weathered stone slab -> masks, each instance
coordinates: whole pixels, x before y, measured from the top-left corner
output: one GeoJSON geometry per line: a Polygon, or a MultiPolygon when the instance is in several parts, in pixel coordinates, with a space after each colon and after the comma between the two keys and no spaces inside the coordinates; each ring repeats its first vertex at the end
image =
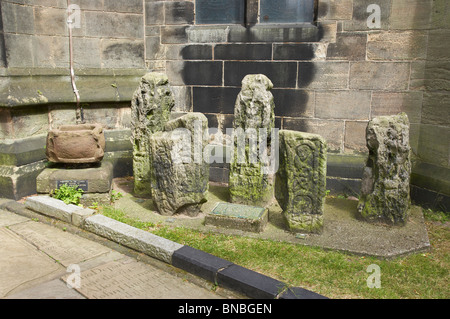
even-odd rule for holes
{"type": "Polygon", "coordinates": [[[218,203],[215,207],[205,218],[205,225],[213,225],[213,226],[229,228],[258,233],[263,231],[268,221],[268,209],[265,208],[243,205],[227,203],[218,203]]]}
{"type": "Polygon", "coordinates": [[[105,146],[105,139],[102,126],[99,124],[82,124],[78,125],[64,125],[56,129],[50,130],[47,137],[47,143],[46,152],[47,158],[50,162],[59,163],[84,164],[85,163],[98,163],[103,159],[105,146]]]}
{"type": "Polygon", "coordinates": [[[410,185],[411,163],[410,156],[411,150],[409,142],[409,121],[405,112],[398,115],[377,117],[369,122],[366,133],[367,145],[369,149],[369,154],[363,176],[360,201],[357,209],[364,219],[371,221],[381,220],[393,224],[406,224],[408,217],[408,213],[410,206],[410,185]]]}
{"type": "Polygon", "coordinates": [[[27,198],[25,205],[28,208],[34,211],[50,217],[54,218],[71,223],[78,227],[81,226],[86,218],[93,215],[95,211],[91,209],[84,209],[75,205],[70,204],[69,206],[62,201],[48,196],[35,196],[27,198]]]}
{"type": "Polygon", "coordinates": [[[66,205],[63,201],[53,198],[49,196],[36,196],[27,198],[25,205],[28,208],[32,210],[50,217],[58,219],[67,222],[72,223],[72,213],[82,208],[72,204],[66,205]]]}
{"type": "Polygon", "coordinates": [[[27,218],[10,212],[0,209],[0,227],[13,225],[19,223],[24,222],[28,220],[27,218]]]}
{"type": "Polygon", "coordinates": [[[184,246],[166,239],[117,221],[101,215],[95,215],[85,220],[84,228],[89,231],[123,245],[141,252],[170,264],[173,253],[184,246]]]}
{"type": "Polygon", "coordinates": [[[4,297],[16,288],[24,284],[48,275],[55,274],[63,270],[61,266],[42,252],[38,250],[19,236],[10,230],[4,228],[0,228],[0,270],[0,298],[4,297]]]}
{"type": "Polygon", "coordinates": [[[202,113],[187,113],[168,122],[164,125],[166,131],[153,134],[150,139],[151,160],[152,164],[151,175],[152,199],[161,215],[171,215],[179,213],[194,216],[200,212],[201,204],[207,201],[206,197],[209,187],[209,166],[208,159],[203,158],[203,152],[207,142],[203,137],[203,133],[208,129],[208,120],[202,113]]]}
{"type": "Polygon", "coordinates": [[[135,92],[132,99],[131,112],[132,136],[131,138],[133,146],[133,169],[135,181],[134,190],[137,195],[150,195],[151,191],[150,175],[151,167],[151,157],[149,141],[151,135],[156,132],[163,131],[165,123],[169,121],[170,113],[175,104],[174,98],[170,88],[168,78],[165,74],[159,73],[148,73],[142,78],[139,86],[135,92]]]}
{"type": "Polygon", "coordinates": [[[273,95],[270,91],[273,86],[271,80],[264,75],[260,74],[246,76],[242,82],[242,88],[236,100],[234,120],[233,126],[235,135],[233,139],[234,154],[231,159],[229,181],[230,198],[233,203],[248,205],[264,205],[273,198],[273,174],[269,174],[268,164],[261,156],[264,146],[260,143],[261,131],[266,134],[266,151],[270,152],[271,146],[270,137],[275,125],[274,107],[275,108],[273,95]],[[247,142],[247,138],[252,141],[247,142]]]}
{"type": "MultiPolygon", "coordinates": [[[[82,272],[81,275],[81,283],[80,287],[75,289],[89,299],[184,299],[188,296],[194,296],[199,299],[211,299],[219,298],[213,292],[186,281],[184,279],[168,273],[166,271],[130,258],[124,258],[119,260],[110,262],[82,272]]],[[[70,275],[65,275],[62,279],[67,282],[70,275]]]]}
{"type": "Polygon", "coordinates": [[[321,232],[323,225],[323,219],[326,190],[326,166],[327,150],[326,141],[320,136],[315,134],[284,130],[280,130],[280,166],[276,175],[275,190],[275,195],[278,202],[283,210],[283,215],[287,223],[289,229],[294,232],[321,232]]]}
{"type": "Polygon", "coordinates": [[[113,165],[109,162],[103,161],[99,167],[79,168],[48,168],[42,171],[36,179],[36,184],[37,192],[41,194],[48,194],[63,184],[66,184],[70,186],[77,186],[83,189],[84,193],[109,193],[111,189],[111,185],[113,176],[113,165]]]}
{"type": "Polygon", "coordinates": [[[54,259],[59,261],[63,266],[67,267],[72,264],[77,264],[90,259],[97,257],[110,251],[108,248],[98,243],[93,242],[57,228],[44,224],[31,221],[11,226],[10,229],[21,236],[54,259]]]}

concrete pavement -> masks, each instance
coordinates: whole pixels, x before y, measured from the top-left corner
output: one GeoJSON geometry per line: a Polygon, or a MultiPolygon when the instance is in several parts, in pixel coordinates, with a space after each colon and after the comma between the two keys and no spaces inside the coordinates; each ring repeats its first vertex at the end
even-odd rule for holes
{"type": "Polygon", "coordinates": [[[0,298],[11,299],[167,299],[204,299],[235,298],[239,296],[223,288],[213,287],[211,283],[157,260],[83,231],[69,224],[27,211],[20,215],[0,209],[0,298]]]}

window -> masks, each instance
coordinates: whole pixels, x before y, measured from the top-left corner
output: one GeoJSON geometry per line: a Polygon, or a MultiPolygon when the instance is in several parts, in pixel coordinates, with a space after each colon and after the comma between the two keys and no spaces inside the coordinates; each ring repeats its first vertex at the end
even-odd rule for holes
{"type": "Polygon", "coordinates": [[[227,24],[242,23],[244,20],[245,10],[244,12],[245,4],[245,0],[196,0],[196,22],[200,24],[227,24]]]}
{"type": "Polygon", "coordinates": [[[264,24],[294,23],[313,22],[314,12],[314,0],[196,0],[196,24],[247,24],[251,21],[255,21],[264,24]]]}
{"type": "Polygon", "coordinates": [[[291,23],[312,22],[314,13],[314,1],[310,0],[260,0],[260,23],[291,23]]]}

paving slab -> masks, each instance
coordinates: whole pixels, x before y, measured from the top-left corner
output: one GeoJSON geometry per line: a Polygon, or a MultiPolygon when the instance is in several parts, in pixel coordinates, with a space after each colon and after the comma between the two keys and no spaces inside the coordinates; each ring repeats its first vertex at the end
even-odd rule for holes
{"type": "MultiPolygon", "coordinates": [[[[182,278],[168,274],[162,270],[144,263],[136,261],[135,259],[125,257],[121,260],[110,262],[88,270],[81,272],[81,276],[80,287],[75,289],[84,296],[89,299],[184,299],[188,298],[203,299],[219,299],[220,297],[212,292],[189,282],[184,282],[182,278]]],[[[62,279],[66,281],[70,275],[65,275],[62,279]]]]}
{"type": "Polygon", "coordinates": [[[2,227],[0,231],[0,298],[4,297],[18,288],[44,277],[53,276],[65,270],[54,260],[50,258],[45,254],[37,249],[31,244],[10,230],[2,227]]]}
{"type": "Polygon", "coordinates": [[[163,262],[122,247],[120,252],[102,245],[105,239],[92,240],[70,233],[59,228],[8,212],[0,210],[0,299],[84,299],[89,298],[98,299],[210,299],[237,298],[236,294],[217,288],[219,292],[211,290],[212,284],[183,271],[175,268],[163,262]],[[74,274],[67,266],[78,266],[80,271],[80,287],[70,287],[70,276],[74,274]]]}
{"type": "Polygon", "coordinates": [[[66,267],[72,264],[77,264],[84,261],[104,254],[110,251],[110,249],[100,244],[96,243],[48,225],[32,221],[27,221],[27,222],[11,226],[10,229],[32,243],[40,250],[53,258],[66,267]]]}
{"type": "Polygon", "coordinates": [[[14,225],[28,220],[28,219],[22,216],[3,210],[0,209],[0,227],[14,225]]]}

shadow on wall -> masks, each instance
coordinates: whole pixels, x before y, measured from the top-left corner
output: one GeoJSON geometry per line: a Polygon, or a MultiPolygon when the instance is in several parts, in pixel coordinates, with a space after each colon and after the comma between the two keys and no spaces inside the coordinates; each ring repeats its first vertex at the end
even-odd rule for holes
{"type": "MultiPolygon", "coordinates": [[[[180,53],[184,61],[181,76],[185,85],[194,87],[193,105],[194,111],[207,113],[210,127],[221,127],[223,134],[227,128],[232,128],[235,102],[241,87],[241,83],[244,77],[249,74],[264,74],[274,83],[273,92],[275,104],[276,126],[281,129],[283,125],[283,118],[297,118],[295,124],[287,128],[304,131],[310,131],[309,123],[305,121],[312,112],[308,102],[311,97],[311,91],[305,90],[315,77],[317,67],[315,63],[309,63],[315,56],[316,44],[323,38],[324,32],[323,27],[319,25],[314,43],[279,44],[276,49],[272,47],[272,42],[257,42],[217,44],[212,48],[208,47],[209,51],[208,60],[197,61],[192,56],[203,57],[208,55],[199,52],[204,45],[198,44],[186,45],[180,53]],[[277,50],[277,58],[271,61],[273,54],[272,50],[277,50]],[[301,61],[302,67],[298,69],[296,60],[301,61]],[[215,60],[212,60],[211,50],[214,50],[215,60]]],[[[243,39],[253,39],[253,26],[246,28],[243,39]]],[[[288,39],[290,30],[287,28],[282,36],[288,39]]]]}

